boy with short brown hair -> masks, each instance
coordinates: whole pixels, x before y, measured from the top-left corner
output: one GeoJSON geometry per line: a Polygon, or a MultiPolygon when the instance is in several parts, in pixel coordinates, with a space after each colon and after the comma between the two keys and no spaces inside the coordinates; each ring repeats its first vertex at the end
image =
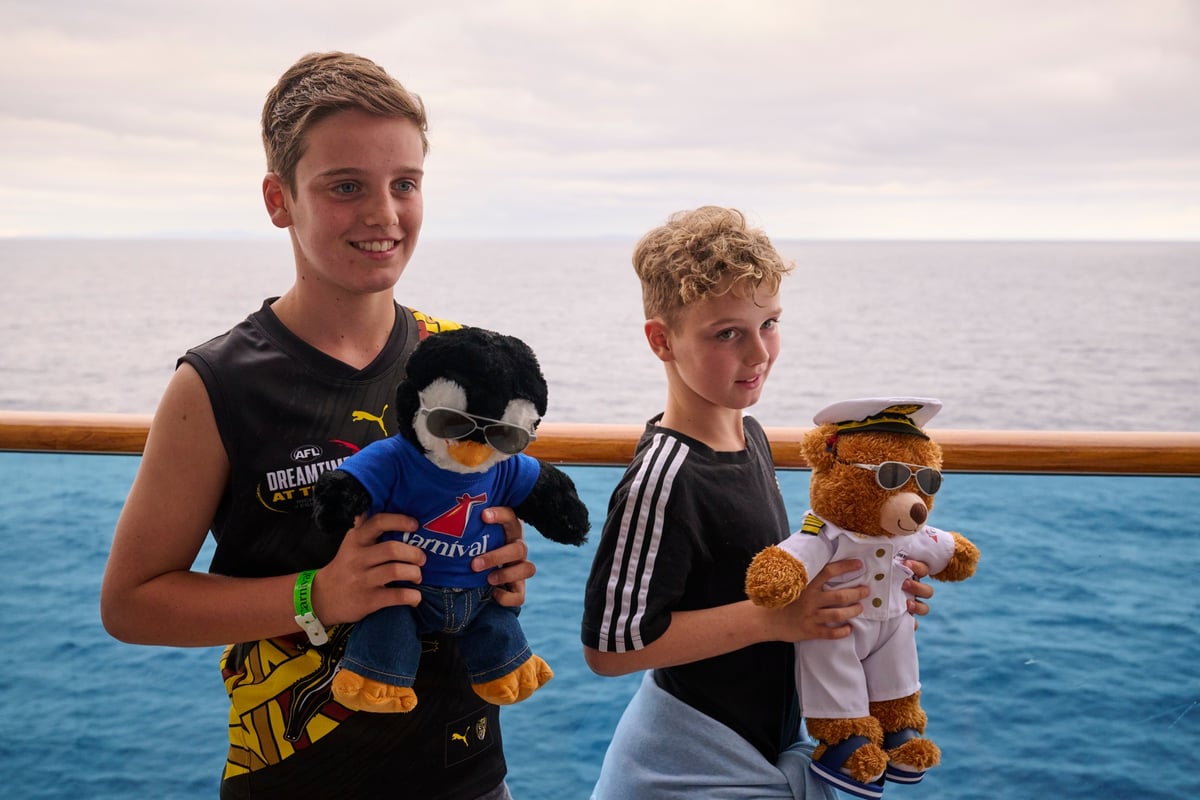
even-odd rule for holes
{"type": "MultiPolygon", "coordinates": [[[[475,695],[452,637],[427,637],[416,682],[422,703],[407,715],[355,712],[333,699],[329,689],[352,624],[379,608],[420,602],[417,590],[396,585],[420,583],[425,551],[400,541],[379,541],[383,532],[416,530],[416,521],[401,514],[380,514],[363,519],[340,540],[316,529],[310,504],[317,474],[396,429],[394,393],[419,338],[456,325],[398,305],[392,292],[415,250],[423,219],[424,159],[428,146],[424,108],[419,99],[372,61],[347,53],[305,55],[285,72],[266,99],[261,120],[269,170],[261,185],[271,223],[290,232],[295,268],[294,284],[226,332],[182,355],[153,420],[139,471],[117,525],[101,593],[102,618],[109,633],[123,641],[174,646],[229,645],[220,664],[230,698],[229,751],[221,786],[222,798],[355,798],[396,797],[507,800],[498,710],[475,695]],[[217,545],[207,574],[191,569],[210,528],[217,545]]],[[[512,509],[491,508],[481,511],[486,522],[503,524],[507,542],[473,560],[473,570],[488,573],[498,603],[519,606],[532,568],[512,509]]]]}

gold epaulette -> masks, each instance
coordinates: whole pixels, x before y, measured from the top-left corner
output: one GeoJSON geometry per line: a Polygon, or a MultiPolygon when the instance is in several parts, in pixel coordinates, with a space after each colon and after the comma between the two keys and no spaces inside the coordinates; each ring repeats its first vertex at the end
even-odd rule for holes
{"type": "Polygon", "coordinates": [[[825,526],[826,522],[814,514],[810,513],[805,515],[801,528],[801,532],[813,535],[818,535],[825,526]]]}

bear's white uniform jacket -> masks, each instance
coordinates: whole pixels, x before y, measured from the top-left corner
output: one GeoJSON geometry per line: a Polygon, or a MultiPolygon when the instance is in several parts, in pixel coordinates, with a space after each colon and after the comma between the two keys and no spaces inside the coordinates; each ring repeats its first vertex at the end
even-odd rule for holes
{"type": "Polygon", "coordinates": [[[837,640],[814,640],[797,643],[796,677],[804,716],[812,718],[840,718],[868,716],[868,702],[904,698],[920,689],[913,620],[901,584],[913,574],[902,562],[907,559],[925,562],[933,575],[945,569],[954,553],[955,539],[951,534],[927,525],[906,536],[865,536],[841,528],[809,511],[802,527],[778,546],[803,563],[811,580],[828,562],[858,558],[864,565],[864,569],[841,576],[825,585],[830,589],[866,585],[871,593],[862,601],[864,612],[851,620],[852,636],[837,640]]]}

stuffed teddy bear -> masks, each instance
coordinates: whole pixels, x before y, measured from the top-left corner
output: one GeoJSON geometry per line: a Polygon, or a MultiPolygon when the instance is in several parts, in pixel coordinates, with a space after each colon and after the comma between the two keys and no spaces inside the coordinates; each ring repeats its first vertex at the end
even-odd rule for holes
{"type": "Polygon", "coordinates": [[[841,639],[797,642],[797,686],[809,733],[818,741],[810,768],[819,778],[856,797],[880,798],[884,780],[915,784],[941,757],[935,743],[923,737],[927,715],[921,710],[914,620],[900,586],[913,574],[903,563],[908,560],[925,562],[936,579],[959,582],[973,575],[979,556],[977,548],[959,533],[942,531],[926,523],[941,481],[942,449],[921,428],[942,406],[931,397],[864,398],[836,403],[820,411],[802,441],[802,451],[811,470],[809,510],[800,529],[783,542],[759,552],[747,570],[747,597],[762,607],[781,607],[795,600],[807,584],[827,563],[845,559],[861,559],[865,568],[830,581],[826,588],[869,587],[862,614],[851,620],[851,635],[841,639]]]}
{"type": "Polygon", "coordinates": [[[417,519],[419,531],[384,535],[425,550],[419,605],[380,608],[353,627],[332,686],[334,697],[349,708],[383,713],[408,712],[418,703],[413,687],[421,651],[420,634],[441,631],[456,635],[475,693],[492,704],[509,704],[525,699],[553,676],[547,663],[531,652],[514,609],[493,602],[486,574],[471,571],[471,559],[505,543],[502,526],[482,523],[481,510],[491,506],[512,506],[517,516],[554,541],[578,546],[585,541],[589,525],[587,510],[567,474],[522,452],[534,438],[547,403],[547,385],[532,350],[520,339],[477,328],[463,328],[431,335],[416,346],[395,396],[399,432],[369,445],[320,477],[314,489],[314,517],[320,530],[343,536],[360,513],[400,512],[417,519]]]}

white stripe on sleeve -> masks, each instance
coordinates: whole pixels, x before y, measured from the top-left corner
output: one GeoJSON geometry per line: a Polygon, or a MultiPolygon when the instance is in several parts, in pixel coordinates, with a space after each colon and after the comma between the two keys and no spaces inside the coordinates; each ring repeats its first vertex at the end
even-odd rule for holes
{"type": "Polygon", "coordinates": [[[612,566],[607,586],[605,608],[601,621],[599,641],[603,649],[613,631],[617,633],[613,645],[616,653],[643,648],[640,629],[665,520],[665,514],[673,481],[688,454],[688,446],[673,437],[659,433],[654,435],[637,473],[630,485],[615,546],[612,566]],[[647,535],[650,539],[648,549],[645,542],[647,535]]]}

